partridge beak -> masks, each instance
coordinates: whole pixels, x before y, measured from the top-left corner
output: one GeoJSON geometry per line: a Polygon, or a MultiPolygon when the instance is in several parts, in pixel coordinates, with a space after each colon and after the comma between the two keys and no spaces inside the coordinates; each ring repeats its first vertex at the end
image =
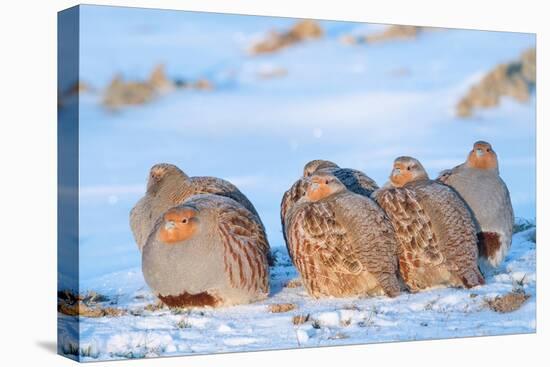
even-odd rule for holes
{"type": "Polygon", "coordinates": [[[171,229],[175,228],[175,223],[173,221],[170,221],[166,222],[164,227],[166,231],[167,230],[173,230],[171,229]]]}
{"type": "Polygon", "coordinates": [[[397,168],[394,168],[392,172],[392,176],[396,176],[401,174],[401,169],[396,167],[397,168]]]}
{"type": "Polygon", "coordinates": [[[316,178],[310,178],[312,177],[308,178],[309,184],[309,190],[313,191],[319,189],[320,186],[319,183],[316,178]]]}
{"type": "Polygon", "coordinates": [[[478,148],[475,152],[477,157],[482,157],[484,154],[483,150],[478,148]]]}

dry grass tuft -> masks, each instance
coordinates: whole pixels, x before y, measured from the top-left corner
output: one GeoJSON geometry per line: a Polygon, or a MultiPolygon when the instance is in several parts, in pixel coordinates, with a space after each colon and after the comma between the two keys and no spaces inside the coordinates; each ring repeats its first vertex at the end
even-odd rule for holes
{"type": "Polygon", "coordinates": [[[66,290],[58,292],[58,312],[69,316],[92,317],[104,317],[106,316],[111,317],[120,316],[126,314],[126,310],[110,307],[105,307],[100,304],[110,300],[105,296],[92,291],[83,295],[78,295],[66,290]]]}
{"type": "Polygon", "coordinates": [[[290,311],[298,307],[294,304],[290,303],[282,303],[280,304],[270,304],[268,307],[269,312],[274,313],[282,313],[290,311]]]}
{"type": "Polygon", "coordinates": [[[293,316],[292,321],[293,324],[296,325],[300,325],[305,323],[309,321],[310,319],[310,314],[304,314],[302,315],[297,315],[293,316]]]}
{"type": "Polygon", "coordinates": [[[423,29],[422,27],[406,25],[391,25],[381,32],[366,37],[366,41],[369,43],[383,42],[391,40],[402,40],[415,39],[418,35],[423,29]]]}
{"type": "Polygon", "coordinates": [[[209,80],[205,79],[199,79],[193,83],[193,88],[197,90],[207,91],[211,91],[214,90],[214,86],[209,80]]]}
{"type": "Polygon", "coordinates": [[[127,106],[143,105],[151,101],[158,96],[172,91],[178,88],[184,88],[205,91],[210,91],[214,89],[214,85],[209,81],[205,79],[199,79],[191,83],[183,81],[174,81],[167,77],[163,64],[158,64],[152,71],[148,79],[144,81],[124,81],[121,75],[116,75],[111,82],[104,93],[102,104],[106,107],[113,110],[127,106]]]}
{"type": "Polygon", "coordinates": [[[112,109],[116,109],[124,106],[141,105],[151,101],[155,96],[155,89],[147,82],[126,82],[120,75],[116,75],[109,85],[104,95],[103,102],[104,106],[112,109]]]}
{"type": "Polygon", "coordinates": [[[176,326],[180,329],[191,328],[192,326],[192,325],[186,318],[182,318],[181,320],[177,322],[176,326]]]}
{"type": "Polygon", "coordinates": [[[531,92],[535,85],[536,81],[535,69],[536,57],[536,52],[533,47],[524,52],[518,60],[505,64],[498,65],[484,76],[477,84],[473,85],[465,96],[460,100],[456,106],[456,114],[460,117],[469,117],[473,114],[473,110],[477,108],[489,108],[498,106],[502,97],[507,96],[524,103],[529,100],[531,92]]]}
{"type": "Polygon", "coordinates": [[[292,45],[303,42],[307,40],[320,38],[323,34],[323,31],[318,22],[314,20],[303,20],[298,22],[289,30],[285,32],[272,32],[263,40],[253,45],[250,51],[251,54],[255,55],[275,52],[292,45]]]}
{"type": "Polygon", "coordinates": [[[426,29],[424,27],[405,25],[391,25],[380,32],[369,35],[361,35],[357,36],[349,35],[342,37],[341,42],[348,44],[366,44],[379,43],[396,40],[409,40],[417,38],[418,35],[426,29]]]}
{"type": "Polygon", "coordinates": [[[159,300],[157,300],[157,302],[149,304],[148,303],[145,307],[144,305],[144,310],[147,311],[153,312],[166,308],[164,304],[159,300]]]}
{"type": "Polygon", "coordinates": [[[505,313],[512,312],[517,310],[531,297],[524,292],[525,291],[521,290],[515,290],[503,296],[498,296],[492,299],[485,300],[487,304],[494,312],[505,313]]]}
{"type": "Polygon", "coordinates": [[[300,279],[295,279],[291,280],[284,285],[285,288],[298,288],[302,286],[302,283],[300,279]]]}
{"type": "Polygon", "coordinates": [[[91,307],[87,305],[81,301],[76,302],[78,303],[72,304],[62,303],[58,304],[58,310],[59,312],[69,316],[92,317],[92,318],[103,317],[107,316],[112,317],[121,316],[127,313],[125,310],[111,307],[102,307],[98,305],[91,307]]]}

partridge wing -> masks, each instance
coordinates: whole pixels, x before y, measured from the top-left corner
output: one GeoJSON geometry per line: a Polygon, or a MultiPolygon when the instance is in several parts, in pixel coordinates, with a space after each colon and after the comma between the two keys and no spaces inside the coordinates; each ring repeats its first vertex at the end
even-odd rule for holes
{"type": "Polygon", "coordinates": [[[335,282],[340,275],[356,275],[364,271],[364,266],[361,262],[359,254],[345,228],[336,219],[335,212],[330,202],[319,202],[304,207],[290,217],[287,233],[290,252],[302,276],[307,279],[322,278],[327,278],[335,282]]]}
{"type": "Polygon", "coordinates": [[[268,261],[269,245],[263,227],[255,220],[254,215],[245,208],[239,205],[228,205],[221,208],[218,220],[218,229],[224,248],[224,266],[231,283],[234,287],[245,288],[251,290],[259,290],[267,293],[269,288],[268,283],[268,261]]]}
{"type": "Polygon", "coordinates": [[[445,260],[444,255],[439,247],[435,232],[430,218],[422,206],[414,191],[407,188],[392,188],[377,191],[375,197],[380,206],[385,210],[393,225],[399,246],[399,262],[401,274],[406,278],[409,271],[424,266],[436,266],[442,264],[445,260]]]}
{"type": "Polygon", "coordinates": [[[285,192],[282,199],[280,207],[280,214],[282,230],[283,235],[288,252],[292,260],[292,254],[289,248],[286,232],[286,217],[290,210],[302,196],[304,196],[306,192],[306,181],[303,179],[299,179],[292,185],[290,189],[285,192]]]}
{"type": "Polygon", "coordinates": [[[436,182],[434,182],[418,189],[418,195],[429,197],[429,203],[433,211],[433,221],[439,229],[441,245],[439,249],[442,253],[446,260],[449,270],[461,278],[465,286],[470,287],[483,283],[483,278],[480,273],[477,265],[478,255],[476,228],[473,217],[469,209],[463,200],[449,187],[436,182]]]}

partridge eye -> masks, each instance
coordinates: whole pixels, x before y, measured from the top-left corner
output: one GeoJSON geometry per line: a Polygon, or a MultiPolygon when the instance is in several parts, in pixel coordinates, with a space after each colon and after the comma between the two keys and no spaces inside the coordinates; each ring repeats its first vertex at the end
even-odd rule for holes
{"type": "Polygon", "coordinates": [[[325,184],[329,184],[329,180],[325,180],[325,184]]]}
{"type": "Polygon", "coordinates": [[[488,148],[487,147],[486,151],[489,152],[492,150],[488,148]]]}
{"type": "Polygon", "coordinates": [[[188,221],[187,217],[186,219],[185,217],[182,221],[182,223],[186,224],[188,221]]]}
{"type": "Polygon", "coordinates": [[[407,169],[409,172],[411,170],[411,166],[408,166],[407,169]]]}

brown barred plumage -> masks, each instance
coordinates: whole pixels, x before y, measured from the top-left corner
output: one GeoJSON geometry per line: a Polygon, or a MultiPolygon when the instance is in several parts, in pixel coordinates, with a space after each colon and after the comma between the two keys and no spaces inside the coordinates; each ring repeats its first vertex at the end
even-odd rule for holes
{"type": "Polygon", "coordinates": [[[334,175],[345,185],[347,189],[355,193],[365,196],[370,196],[378,187],[375,181],[362,172],[354,169],[345,168],[341,168],[336,164],[332,162],[324,160],[314,160],[309,162],[304,166],[303,177],[297,180],[284,194],[280,206],[281,207],[280,214],[283,234],[288,250],[288,245],[285,232],[285,218],[288,211],[305,193],[306,178],[318,173],[334,175]]]}
{"type": "Polygon", "coordinates": [[[291,188],[284,193],[281,202],[280,209],[280,217],[283,235],[286,247],[289,254],[293,261],[293,256],[290,250],[286,233],[286,224],[287,220],[286,218],[287,214],[291,208],[301,197],[305,195],[307,180],[303,178],[299,178],[291,187],[291,188]]]}
{"type": "Polygon", "coordinates": [[[302,187],[308,192],[286,214],[287,225],[285,229],[289,252],[300,274],[304,285],[309,294],[315,298],[378,295],[396,296],[400,290],[397,278],[397,247],[392,227],[382,210],[369,198],[350,192],[336,177],[327,173],[317,174],[308,179],[304,179],[302,187]],[[311,185],[323,188],[324,196],[316,200],[310,195],[311,185]]]}
{"type": "Polygon", "coordinates": [[[399,257],[400,273],[404,281],[411,291],[417,291],[434,286],[454,286],[468,288],[485,283],[477,265],[478,252],[476,229],[473,217],[463,200],[451,189],[444,185],[428,179],[423,167],[415,158],[401,157],[395,160],[390,185],[375,192],[373,197],[385,211],[393,225],[399,245],[398,253],[399,257]]]}

